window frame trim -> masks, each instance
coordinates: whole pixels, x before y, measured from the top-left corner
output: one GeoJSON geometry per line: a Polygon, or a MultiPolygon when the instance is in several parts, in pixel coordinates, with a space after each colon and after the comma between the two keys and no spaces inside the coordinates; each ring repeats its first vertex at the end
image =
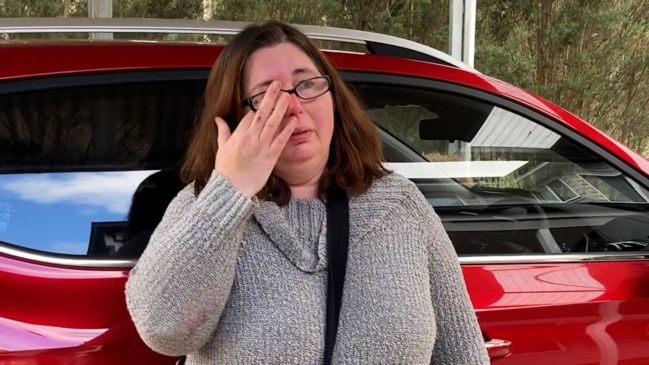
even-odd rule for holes
{"type": "Polygon", "coordinates": [[[123,71],[98,71],[69,74],[52,75],[48,76],[6,80],[0,80],[0,96],[8,94],[42,91],[65,88],[91,86],[105,86],[141,82],[196,81],[208,82],[209,69],[203,68],[193,68],[191,69],[138,69],[123,71]]]}
{"type": "Polygon", "coordinates": [[[36,250],[25,247],[15,245],[0,240],[0,255],[11,258],[17,258],[41,264],[45,264],[57,266],[80,268],[129,268],[134,267],[138,259],[97,259],[85,256],[60,254],[36,250]]]}

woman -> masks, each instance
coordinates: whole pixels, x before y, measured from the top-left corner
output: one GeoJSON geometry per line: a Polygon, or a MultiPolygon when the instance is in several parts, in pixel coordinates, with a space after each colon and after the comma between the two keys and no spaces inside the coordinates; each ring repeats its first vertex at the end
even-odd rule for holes
{"type": "Polygon", "coordinates": [[[323,364],[328,315],[327,233],[334,219],[327,221],[326,193],[331,185],[343,189],[349,197],[348,257],[333,357],[333,364],[488,364],[487,355],[453,247],[433,209],[409,180],[383,169],[380,139],[371,120],[323,54],[304,34],[282,23],[248,26],[229,44],[218,58],[209,77],[202,116],[193,135],[182,172],[183,179],[189,183],[171,203],[125,286],[128,308],[141,338],[155,351],[172,356],[187,354],[187,364],[323,364]]]}

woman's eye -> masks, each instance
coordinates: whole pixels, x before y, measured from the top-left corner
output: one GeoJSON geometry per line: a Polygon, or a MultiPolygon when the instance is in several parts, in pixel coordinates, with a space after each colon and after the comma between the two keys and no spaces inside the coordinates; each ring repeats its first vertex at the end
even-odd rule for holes
{"type": "Polygon", "coordinates": [[[260,104],[263,99],[265,95],[265,92],[260,93],[262,94],[258,94],[254,96],[253,95],[252,101],[253,99],[253,104],[257,105],[260,104]]]}
{"type": "Polygon", "coordinates": [[[252,99],[252,103],[254,108],[258,108],[261,103],[261,102],[263,99],[263,95],[258,95],[260,96],[255,97],[252,99]]]}
{"type": "Polygon", "coordinates": [[[307,80],[302,82],[301,82],[298,87],[301,89],[306,89],[310,88],[314,86],[314,82],[311,80],[307,80]]]}

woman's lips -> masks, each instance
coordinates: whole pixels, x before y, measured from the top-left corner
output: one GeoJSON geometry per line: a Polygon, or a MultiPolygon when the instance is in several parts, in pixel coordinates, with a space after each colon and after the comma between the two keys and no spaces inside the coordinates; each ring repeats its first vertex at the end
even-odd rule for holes
{"type": "Polygon", "coordinates": [[[298,131],[293,133],[291,136],[289,141],[292,143],[297,144],[306,142],[310,137],[313,131],[309,130],[301,130],[303,131],[298,131]]]}

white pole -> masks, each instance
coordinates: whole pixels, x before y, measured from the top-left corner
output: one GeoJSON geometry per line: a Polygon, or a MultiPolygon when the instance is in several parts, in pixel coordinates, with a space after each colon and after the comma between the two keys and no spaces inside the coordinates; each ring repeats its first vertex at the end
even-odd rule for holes
{"type": "MultiPolygon", "coordinates": [[[[88,0],[88,18],[112,18],[113,14],[112,9],[112,0],[88,0]]],[[[109,40],[114,38],[112,33],[90,33],[90,39],[105,39],[109,40]]]]}
{"type": "MultiPolygon", "coordinates": [[[[449,54],[454,57],[473,67],[474,63],[476,8],[476,0],[451,0],[449,11],[449,54]]],[[[448,154],[459,154],[463,161],[471,161],[471,142],[457,141],[448,145],[448,154]]]]}
{"type": "Polygon", "coordinates": [[[462,60],[466,63],[473,67],[474,65],[476,22],[476,16],[477,0],[464,0],[463,42],[462,60]]]}
{"type": "Polygon", "coordinates": [[[453,57],[462,60],[463,29],[464,17],[463,19],[464,7],[464,0],[451,0],[449,8],[449,54],[453,57]]]}
{"type": "Polygon", "coordinates": [[[449,12],[449,54],[454,57],[461,60],[473,67],[474,59],[475,36],[476,14],[477,0],[451,0],[449,12]]]}

